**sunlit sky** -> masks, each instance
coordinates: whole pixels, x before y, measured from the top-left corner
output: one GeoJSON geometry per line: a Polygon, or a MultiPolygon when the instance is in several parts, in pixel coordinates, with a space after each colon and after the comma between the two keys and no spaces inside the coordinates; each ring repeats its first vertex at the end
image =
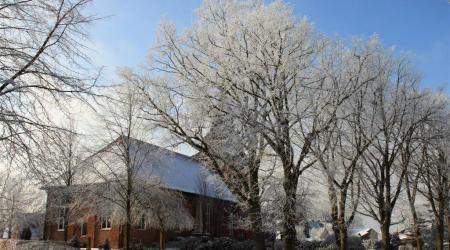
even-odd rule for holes
{"type": "MultiPolygon", "coordinates": [[[[445,87],[448,95],[450,91],[447,86],[450,81],[450,4],[448,0],[338,0],[292,0],[287,2],[292,5],[297,16],[306,16],[314,24],[318,31],[330,36],[339,35],[347,39],[358,36],[368,37],[376,33],[387,47],[395,47],[397,52],[405,51],[411,53],[417,67],[423,76],[422,86],[437,89],[445,87]]],[[[171,20],[176,23],[179,30],[189,27],[194,21],[193,11],[201,4],[202,0],[135,0],[131,1],[115,0],[95,0],[89,11],[106,18],[90,26],[90,32],[94,50],[92,54],[93,62],[99,66],[105,66],[104,78],[106,82],[114,78],[114,72],[117,67],[126,66],[132,67],[137,66],[145,61],[146,55],[155,37],[159,22],[163,19],[171,20]]]]}

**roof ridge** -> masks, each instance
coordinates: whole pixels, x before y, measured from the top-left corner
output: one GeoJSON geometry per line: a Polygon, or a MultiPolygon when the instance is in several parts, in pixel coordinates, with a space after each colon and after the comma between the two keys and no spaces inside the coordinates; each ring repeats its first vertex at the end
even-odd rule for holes
{"type": "Polygon", "coordinates": [[[169,152],[179,156],[184,157],[197,162],[202,163],[202,162],[194,158],[192,157],[194,156],[189,156],[175,151],[159,145],[138,139],[131,137],[130,138],[130,139],[144,143],[150,146],[152,146],[169,152]]]}

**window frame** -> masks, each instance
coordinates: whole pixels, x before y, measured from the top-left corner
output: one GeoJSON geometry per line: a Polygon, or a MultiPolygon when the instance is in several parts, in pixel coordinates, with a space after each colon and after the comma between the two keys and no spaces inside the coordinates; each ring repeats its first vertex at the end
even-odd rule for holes
{"type": "Polygon", "coordinates": [[[234,214],[232,211],[229,215],[228,230],[229,236],[232,237],[234,236],[234,214]]]}
{"type": "Polygon", "coordinates": [[[65,220],[67,210],[66,207],[59,207],[58,210],[57,228],[57,231],[62,231],[62,232],[66,230],[66,218],[65,220]]]}
{"type": "Polygon", "coordinates": [[[103,230],[111,230],[112,225],[111,221],[111,217],[107,216],[103,217],[101,217],[100,222],[100,229],[103,230]]]}
{"type": "Polygon", "coordinates": [[[87,222],[83,222],[82,224],[81,222],[80,233],[81,237],[85,237],[87,236],[88,226],[87,222]]]}
{"type": "Polygon", "coordinates": [[[146,218],[145,214],[141,214],[141,216],[140,216],[137,228],[139,230],[146,230],[147,227],[146,218]]]}
{"type": "Polygon", "coordinates": [[[212,207],[211,201],[208,200],[206,203],[205,220],[205,232],[203,233],[210,234],[211,221],[211,217],[212,207]]]}
{"type": "Polygon", "coordinates": [[[202,234],[203,232],[203,203],[201,199],[197,199],[195,203],[195,214],[193,232],[196,234],[202,234]]]}

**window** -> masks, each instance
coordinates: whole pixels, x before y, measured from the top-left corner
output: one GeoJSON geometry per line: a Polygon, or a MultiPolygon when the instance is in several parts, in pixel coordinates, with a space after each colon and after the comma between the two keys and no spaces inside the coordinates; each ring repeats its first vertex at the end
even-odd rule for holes
{"type": "Polygon", "coordinates": [[[101,220],[101,229],[111,229],[111,221],[110,217],[102,217],[101,220]]]}
{"type": "Polygon", "coordinates": [[[202,233],[203,231],[203,215],[202,202],[199,198],[196,203],[195,221],[194,228],[194,232],[197,233],[202,233]]]}
{"type": "Polygon", "coordinates": [[[234,224],[234,217],[233,213],[230,213],[229,218],[228,228],[229,230],[229,236],[233,236],[234,224]]]}
{"type": "Polygon", "coordinates": [[[176,226],[174,231],[177,233],[181,233],[182,231],[182,229],[180,225],[178,225],[176,226]]]}
{"type": "Polygon", "coordinates": [[[87,234],[87,223],[85,222],[83,222],[81,226],[81,236],[86,236],[87,234]]]}
{"type": "Polygon", "coordinates": [[[65,219],[66,213],[66,208],[64,207],[60,207],[58,210],[58,221],[57,219],[58,229],[56,230],[60,231],[64,231],[65,229],[66,223],[65,219]]]}
{"type": "Polygon", "coordinates": [[[146,219],[145,214],[142,214],[140,217],[139,222],[138,229],[141,229],[142,230],[146,228],[146,219]]]}
{"type": "Polygon", "coordinates": [[[210,233],[211,216],[211,205],[210,201],[207,201],[206,208],[206,218],[205,227],[206,227],[205,229],[205,233],[210,233]]]}

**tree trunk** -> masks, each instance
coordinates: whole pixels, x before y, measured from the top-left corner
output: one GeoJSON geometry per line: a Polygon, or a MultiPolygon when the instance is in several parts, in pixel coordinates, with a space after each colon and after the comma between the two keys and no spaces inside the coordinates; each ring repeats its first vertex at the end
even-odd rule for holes
{"type": "Polygon", "coordinates": [[[422,250],[423,248],[423,241],[422,237],[418,223],[418,218],[417,213],[415,209],[414,204],[411,208],[411,211],[413,219],[413,228],[416,241],[416,246],[417,250],[422,250]]]}
{"type": "Polygon", "coordinates": [[[338,221],[339,237],[339,241],[338,245],[340,250],[346,250],[347,248],[347,226],[345,218],[345,199],[343,196],[347,195],[343,193],[341,193],[341,199],[339,203],[339,214],[338,221]]]}
{"type": "Polygon", "coordinates": [[[332,224],[332,228],[335,236],[335,240],[337,245],[339,249],[342,249],[340,243],[341,245],[341,241],[340,237],[341,235],[339,231],[338,207],[337,202],[337,197],[336,190],[334,186],[333,180],[332,178],[328,176],[328,193],[330,204],[331,212],[332,224]]]}
{"type": "Polygon", "coordinates": [[[450,248],[450,181],[446,177],[445,180],[448,184],[448,188],[446,190],[446,196],[445,205],[446,207],[445,212],[447,225],[448,239],[448,244],[450,248]]]}
{"type": "MultiPolygon", "coordinates": [[[[64,225],[64,237],[63,235],[64,242],[67,242],[68,240],[68,226],[66,225],[64,225]]],[[[65,223],[67,223],[66,221],[65,223]]]]}
{"type": "Polygon", "coordinates": [[[292,175],[286,176],[285,174],[285,179],[283,184],[286,197],[285,196],[285,201],[283,207],[283,238],[282,236],[283,244],[283,250],[294,250],[296,245],[296,231],[295,227],[296,221],[296,196],[297,182],[296,178],[291,178],[292,175]]]}
{"type": "Polygon", "coordinates": [[[443,222],[441,219],[437,219],[441,221],[436,221],[436,231],[435,244],[435,248],[438,250],[443,250],[444,234],[444,227],[442,223],[443,222]]]}
{"type": "Polygon", "coordinates": [[[440,200],[439,209],[435,215],[435,225],[436,231],[435,244],[435,248],[438,250],[443,250],[444,234],[444,217],[443,204],[440,200]]]}
{"type": "Polygon", "coordinates": [[[338,245],[340,250],[346,250],[347,248],[347,225],[346,227],[345,223],[340,223],[339,228],[339,241],[338,245]]]}
{"type": "Polygon", "coordinates": [[[381,240],[382,249],[385,250],[390,250],[390,235],[389,231],[390,227],[390,221],[389,216],[386,216],[382,221],[381,227],[380,227],[382,239],[381,240]]]}
{"type": "MultiPolygon", "coordinates": [[[[417,212],[415,208],[415,190],[413,190],[413,194],[412,192],[411,194],[409,177],[407,175],[405,178],[406,187],[406,191],[410,208],[413,220],[413,228],[414,234],[416,241],[416,246],[417,250],[422,250],[423,248],[423,241],[422,237],[418,223],[418,217],[417,212]]],[[[413,188],[415,189],[418,187],[414,186],[413,188]]]]}
{"type": "Polygon", "coordinates": [[[125,229],[125,244],[124,249],[129,250],[130,248],[131,230],[131,207],[129,210],[128,208],[126,212],[127,214],[125,229]]]}
{"type": "Polygon", "coordinates": [[[343,250],[347,249],[347,223],[345,219],[345,204],[347,200],[347,190],[344,186],[344,188],[340,190],[339,210],[337,211],[339,212],[338,217],[339,240],[338,247],[339,245],[339,249],[343,250]]]}
{"type": "MultiPolygon", "coordinates": [[[[443,192],[439,192],[438,197],[438,209],[435,213],[435,220],[436,228],[437,232],[435,241],[437,250],[443,250],[444,236],[444,221],[446,206],[444,197],[444,190],[442,190],[443,192]]],[[[443,186],[446,187],[446,186],[447,185],[443,186]]]]}
{"type": "Polygon", "coordinates": [[[250,208],[250,214],[251,226],[254,233],[254,239],[256,250],[265,250],[265,237],[263,229],[261,210],[260,198],[259,193],[258,176],[257,169],[256,171],[252,171],[250,179],[250,198],[249,202],[250,208]]]}
{"type": "MultiPolygon", "coordinates": [[[[126,190],[127,194],[126,199],[126,218],[125,239],[125,250],[129,250],[130,248],[131,234],[131,213],[132,209],[131,198],[133,190],[133,186],[132,169],[132,165],[129,154],[129,145],[126,145],[127,149],[126,151],[127,155],[126,154],[127,172],[127,186],[126,190]]],[[[129,141],[129,137],[127,137],[127,144],[129,141]]]]}
{"type": "Polygon", "coordinates": [[[159,240],[160,250],[164,250],[165,248],[165,233],[164,229],[160,229],[160,235],[159,240]]]}
{"type": "Polygon", "coordinates": [[[125,234],[125,248],[126,250],[130,249],[130,241],[131,231],[131,227],[130,222],[127,221],[126,225],[125,234]]]}
{"type": "MultiPolygon", "coordinates": [[[[450,247],[450,207],[446,210],[447,223],[448,235],[448,243],[450,247]]],[[[449,203],[448,206],[450,206],[450,205],[449,203]]]]}

